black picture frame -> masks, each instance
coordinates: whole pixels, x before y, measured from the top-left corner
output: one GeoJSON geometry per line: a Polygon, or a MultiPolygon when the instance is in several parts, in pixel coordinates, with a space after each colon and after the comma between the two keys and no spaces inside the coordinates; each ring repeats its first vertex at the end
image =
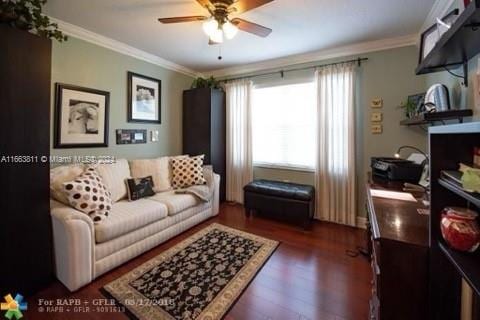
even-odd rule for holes
{"type": "MultiPolygon", "coordinates": [[[[161,103],[161,80],[129,71],[127,74],[127,104],[128,108],[127,113],[127,122],[140,123],[161,124],[161,110],[162,112],[161,103]],[[158,110],[158,119],[151,119],[139,118],[134,116],[133,95],[136,89],[133,88],[135,78],[148,81],[153,83],[157,85],[158,87],[157,97],[154,97],[154,101],[158,104],[154,107],[158,110]]],[[[150,87],[146,89],[155,89],[150,87]]]]}
{"type": "MultiPolygon", "coordinates": [[[[424,51],[425,39],[426,37],[434,32],[438,32],[437,27],[437,23],[436,23],[424,31],[421,35],[420,44],[419,55],[418,64],[420,65],[424,59],[424,51]]],[[[457,8],[448,13],[448,14],[441,19],[443,21],[448,22],[448,20],[453,18],[454,16],[458,16],[460,12],[458,8],[457,8]]],[[[439,38],[437,41],[438,42],[439,38]]]]}
{"type": "Polygon", "coordinates": [[[55,83],[55,103],[54,126],[54,148],[58,149],[65,148],[93,148],[108,147],[109,135],[109,114],[110,92],[84,87],[62,83],[55,83]],[[62,124],[64,101],[64,90],[70,90],[104,97],[104,107],[103,135],[98,135],[103,137],[103,141],[96,143],[88,143],[82,142],[76,143],[74,142],[64,143],[61,136],[65,133],[62,130],[62,124]]]}

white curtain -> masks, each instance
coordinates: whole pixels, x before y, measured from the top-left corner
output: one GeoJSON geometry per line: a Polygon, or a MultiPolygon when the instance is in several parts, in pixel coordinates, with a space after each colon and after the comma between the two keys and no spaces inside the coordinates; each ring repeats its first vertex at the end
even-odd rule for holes
{"type": "Polygon", "coordinates": [[[355,64],[346,63],[326,67],[316,70],[316,80],[318,89],[317,106],[317,147],[315,185],[317,194],[316,199],[316,219],[354,226],[356,225],[356,183],[355,160],[355,112],[354,107],[355,77],[356,69],[355,64]]]}
{"type": "Polygon", "coordinates": [[[227,142],[226,148],[227,152],[226,158],[227,160],[226,195],[227,201],[231,201],[239,203],[243,203],[243,187],[253,180],[252,151],[251,114],[251,104],[252,82],[244,79],[239,81],[230,82],[225,85],[226,92],[227,142]]]}

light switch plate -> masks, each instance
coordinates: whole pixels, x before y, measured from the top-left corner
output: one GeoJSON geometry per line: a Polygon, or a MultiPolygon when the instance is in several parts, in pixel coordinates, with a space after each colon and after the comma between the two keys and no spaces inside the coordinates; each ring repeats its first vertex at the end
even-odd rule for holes
{"type": "Polygon", "coordinates": [[[383,128],[382,124],[376,123],[372,123],[371,128],[372,135],[373,134],[382,134],[383,132],[383,128]]]}
{"type": "Polygon", "coordinates": [[[371,115],[371,121],[374,122],[382,122],[383,120],[383,114],[380,112],[373,112],[371,115]]]}
{"type": "Polygon", "coordinates": [[[383,99],[381,98],[376,98],[371,101],[371,107],[374,108],[382,108],[383,106],[383,99]]]}
{"type": "Polygon", "coordinates": [[[151,133],[151,142],[158,142],[159,140],[159,131],[157,130],[152,130],[151,133]]]}

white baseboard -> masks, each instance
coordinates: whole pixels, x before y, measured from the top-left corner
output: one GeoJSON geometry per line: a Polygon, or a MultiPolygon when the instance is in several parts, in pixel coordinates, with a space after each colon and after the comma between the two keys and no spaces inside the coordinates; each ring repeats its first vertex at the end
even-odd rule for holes
{"type": "Polygon", "coordinates": [[[357,216],[356,219],[356,225],[357,227],[362,229],[366,229],[367,219],[366,217],[361,217],[357,216]]]}

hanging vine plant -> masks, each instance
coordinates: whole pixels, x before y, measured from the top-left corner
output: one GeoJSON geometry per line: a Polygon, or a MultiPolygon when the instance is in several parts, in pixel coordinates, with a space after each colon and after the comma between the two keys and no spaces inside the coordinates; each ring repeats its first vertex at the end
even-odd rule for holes
{"type": "Polygon", "coordinates": [[[68,38],[59,30],[57,24],[51,22],[48,16],[42,14],[42,7],[46,4],[47,0],[0,0],[0,24],[8,24],[16,28],[28,31],[37,35],[51,39],[55,39],[60,42],[67,41],[68,38]]]}

